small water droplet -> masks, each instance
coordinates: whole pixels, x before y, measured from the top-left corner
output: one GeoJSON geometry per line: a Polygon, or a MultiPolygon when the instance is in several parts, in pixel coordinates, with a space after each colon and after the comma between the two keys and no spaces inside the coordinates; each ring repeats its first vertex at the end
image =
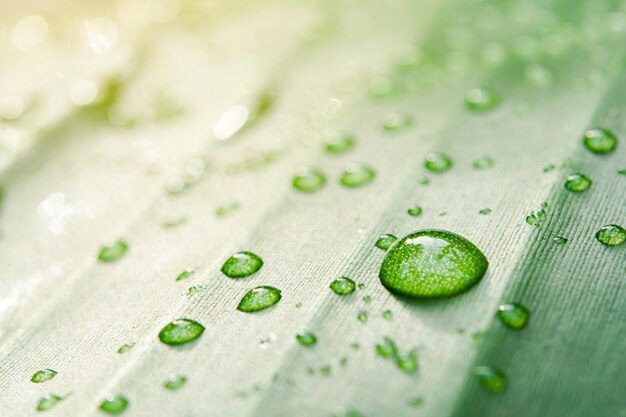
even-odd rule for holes
{"type": "Polygon", "coordinates": [[[223,265],[221,271],[228,277],[233,279],[247,277],[257,272],[263,265],[263,260],[257,255],[253,253],[245,251],[234,253],[223,265]]]}
{"type": "Polygon", "coordinates": [[[311,193],[319,190],[326,184],[326,176],[318,169],[310,167],[302,167],[297,169],[294,177],[292,181],[292,185],[296,190],[308,193],[311,193]]]}
{"type": "Polygon", "coordinates": [[[387,320],[391,320],[393,317],[393,312],[390,310],[384,310],[382,314],[383,319],[387,320]]]}
{"type": "Polygon", "coordinates": [[[99,262],[108,263],[116,261],[122,257],[126,253],[128,249],[128,245],[126,241],[122,240],[118,240],[111,245],[106,245],[102,247],[99,253],[98,258],[99,262]]]}
{"type": "Polygon", "coordinates": [[[523,306],[514,302],[509,304],[503,304],[499,306],[497,314],[498,319],[507,327],[514,330],[520,330],[524,328],[527,324],[530,314],[530,312],[523,306]]]}
{"type": "Polygon", "coordinates": [[[44,369],[38,371],[31,377],[31,381],[34,383],[42,383],[52,379],[57,375],[57,371],[50,369],[44,369]]]}
{"type": "Polygon", "coordinates": [[[379,277],[382,284],[390,291],[397,294],[417,298],[436,298],[453,296],[463,292],[477,283],[484,275],[488,266],[488,261],[481,251],[468,240],[454,233],[440,230],[422,230],[404,237],[389,250],[380,268],[379,277]]]}
{"type": "Polygon", "coordinates": [[[492,110],[498,106],[500,102],[500,97],[495,91],[489,88],[482,87],[480,88],[475,88],[467,92],[465,99],[466,106],[470,111],[481,112],[492,110]]]}
{"type": "Polygon", "coordinates": [[[403,372],[408,374],[412,374],[418,371],[418,363],[417,350],[413,349],[410,352],[403,356],[398,355],[396,358],[396,364],[399,369],[403,372]]]}
{"type": "Polygon", "coordinates": [[[493,211],[489,208],[484,208],[479,211],[479,214],[483,215],[487,215],[491,213],[493,211]]]}
{"type": "Polygon", "coordinates": [[[130,342],[121,346],[117,351],[118,354],[122,354],[126,353],[132,349],[135,345],[135,343],[134,342],[130,342]]]}
{"type": "Polygon", "coordinates": [[[568,241],[569,240],[563,237],[559,236],[553,238],[553,242],[557,245],[565,245],[568,241]]]}
{"type": "Polygon", "coordinates": [[[367,311],[359,311],[357,314],[357,320],[362,323],[367,323],[368,321],[368,315],[367,311]]]}
{"type": "Polygon", "coordinates": [[[125,396],[119,395],[106,398],[100,405],[99,408],[104,412],[111,415],[117,415],[123,413],[127,409],[129,402],[125,396]]]}
{"type": "Polygon", "coordinates": [[[423,209],[419,206],[412,206],[414,207],[410,207],[407,211],[408,214],[413,217],[417,217],[421,215],[423,211],[423,209]]]}
{"type": "Polygon", "coordinates": [[[494,367],[488,366],[479,366],[475,368],[474,372],[478,379],[481,387],[487,391],[495,394],[503,392],[505,389],[507,384],[506,377],[503,372],[494,367]]]}
{"type": "Polygon", "coordinates": [[[301,333],[296,335],[296,338],[299,343],[304,346],[309,347],[315,345],[317,342],[317,337],[314,333],[308,332],[304,332],[306,333],[301,333]]]}
{"type": "Polygon", "coordinates": [[[333,281],[330,285],[330,289],[336,294],[343,296],[353,293],[355,290],[356,286],[355,282],[351,279],[346,277],[339,277],[333,281]]]}
{"type": "Polygon", "coordinates": [[[383,131],[389,133],[393,133],[398,132],[407,128],[412,125],[412,117],[406,114],[390,113],[384,116],[382,122],[382,127],[383,131]]]}
{"type": "Polygon", "coordinates": [[[366,164],[358,163],[350,163],[346,165],[340,178],[340,183],[346,187],[357,188],[365,185],[374,180],[376,173],[372,167],[366,164]]]}
{"type": "Polygon", "coordinates": [[[325,149],[328,153],[332,154],[337,155],[343,154],[353,149],[356,143],[354,136],[352,134],[345,132],[334,132],[327,139],[325,145],[325,149]]]}
{"type": "Polygon", "coordinates": [[[606,154],[611,153],[616,149],[618,142],[616,135],[610,131],[602,128],[593,128],[586,131],[583,137],[583,144],[588,150],[596,154],[606,154]]]}
{"type": "Polygon", "coordinates": [[[387,358],[392,357],[396,357],[397,353],[397,347],[395,343],[392,339],[388,337],[384,337],[383,343],[377,344],[375,348],[378,355],[387,358]]]}
{"type": "Polygon", "coordinates": [[[192,267],[186,269],[176,276],[176,281],[179,281],[187,278],[196,273],[198,271],[194,268],[190,268],[192,267]]]}
{"type": "Polygon", "coordinates": [[[163,387],[167,389],[172,391],[180,389],[180,388],[186,384],[187,379],[185,376],[181,375],[172,375],[163,383],[163,387]]]}
{"type": "Polygon", "coordinates": [[[613,224],[609,224],[601,227],[597,232],[595,236],[598,241],[603,244],[607,246],[618,246],[622,244],[626,241],[626,231],[623,227],[613,224]]]}
{"type": "Polygon", "coordinates": [[[241,300],[236,309],[243,312],[257,312],[268,308],[279,302],[282,297],[280,290],[274,287],[268,286],[259,286],[248,291],[241,300]]]}
{"type": "Polygon", "coordinates": [[[365,303],[369,303],[373,300],[372,299],[371,295],[365,295],[362,299],[363,302],[365,303]]]}
{"type": "Polygon", "coordinates": [[[377,240],[375,244],[376,247],[383,250],[388,250],[397,239],[397,237],[393,235],[389,234],[382,234],[377,240]]]}
{"type": "Polygon", "coordinates": [[[324,376],[329,376],[331,373],[332,369],[331,365],[325,365],[320,367],[320,374],[324,376]]]}
{"type": "Polygon", "coordinates": [[[420,406],[424,403],[424,399],[422,396],[418,396],[409,400],[409,405],[416,407],[420,406]]]}
{"type": "Polygon", "coordinates": [[[36,411],[46,411],[51,409],[66,397],[64,397],[54,394],[48,394],[41,398],[38,402],[36,407],[36,411]]]}
{"type": "Polygon", "coordinates": [[[425,176],[420,176],[422,177],[418,178],[418,184],[425,186],[431,183],[429,178],[425,176]]]}
{"type": "Polygon", "coordinates": [[[472,163],[472,167],[475,169],[482,170],[487,169],[493,167],[494,163],[493,159],[487,156],[485,156],[481,158],[477,160],[476,160],[472,163]]]}
{"type": "Polygon", "coordinates": [[[181,318],[167,324],[160,332],[158,336],[160,341],[165,344],[172,346],[182,345],[190,342],[200,337],[206,328],[196,321],[184,318],[181,318]]]}
{"type": "Polygon", "coordinates": [[[430,171],[434,173],[442,173],[448,171],[453,165],[452,161],[449,156],[443,153],[439,152],[434,152],[428,154],[425,159],[424,163],[424,167],[430,171]]]}
{"type": "Polygon", "coordinates": [[[587,190],[591,187],[592,183],[591,179],[583,174],[576,173],[567,176],[566,181],[564,185],[567,190],[574,192],[582,192],[587,190]]]}

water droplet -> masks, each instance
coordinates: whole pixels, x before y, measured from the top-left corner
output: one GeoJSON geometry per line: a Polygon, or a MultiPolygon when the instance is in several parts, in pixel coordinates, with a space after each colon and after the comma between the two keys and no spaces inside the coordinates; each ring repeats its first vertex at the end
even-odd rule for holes
{"type": "Polygon", "coordinates": [[[196,273],[198,271],[194,268],[188,268],[176,276],[176,281],[178,281],[183,280],[196,273]]]}
{"type": "Polygon", "coordinates": [[[340,183],[346,187],[355,188],[363,186],[374,180],[376,174],[374,169],[368,165],[360,163],[350,163],[346,165],[340,178],[340,183]]]}
{"type": "Polygon", "coordinates": [[[423,209],[419,206],[414,206],[410,208],[407,211],[408,214],[413,217],[417,217],[421,215],[423,211],[423,209]]]}
{"type": "Polygon", "coordinates": [[[599,229],[595,236],[598,241],[603,244],[607,246],[618,246],[622,244],[626,241],[626,231],[623,227],[613,224],[603,226],[599,229]]]}
{"type": "Polygon", "coordinates": [[[163,383],[163,387],[167,389],[172,391],[180,389],[180,388],[186,384],[187,379],[185,376],[181,375],[175,375],[177,376],[172,375],[163,383]]]}
{"type": "Polygon", "coordinates": [[[315,334],[310,332],[305,332],[307,333],[301,333],[295,336],[297,340],[301,345],[309,347],[315,345],[317,342],[317,338],[315,334]]]}
{"type": "Polygon", "coordinates": [[[353,293],[355,290],[356,286],[355,282],[351,279],[346,277],[339,277],[333,281],[330,285],[330,289],[336,294],[343,296],[353,293]]]}
{"type": "Polygon", "coordinates": [[[382,234],[377,240],[375,244],[376,247],[383,250],[388,250],[397,239],[397,237],[393,235],[389,234],[382,234]]]}
{"type": "Polygon", "coordinates": [[[325,149],[328,153],[338,155],[343,154],[353,149],[356,143],[354,136],[352,134],[345,132],[334,132],[326,141],[325,145],[325,149]]]}
{"type": "Polygon", "coordinates": [[[108,263],[116,261],[122,257],[126,253],[128,249],[128,245],[126,241],[122,240],[119,240],[111,245],[102,247],[99,253],[98,258],[100,262],[108,263]]]}
{"type": "Polygon", "coordinates": [[[282,297],[280,290],[274,287],[268,286],[259,286],[248,291],[241,300],[237,308],[239,311],[246,312],[257,312],[268,308],[279,302],[282,297]]]}
{"type": "Polygon", "coordinates": [[[127,398],[121,395],[112,396],[107,398],[100,404],[99,408],[104,412],[111,415],[116,415],[120,414],[124,412],[128,406],[129,402],[128,402],[127,398]]]}
{"type": "Polygon", "coordinates": [[[32,383],[42,383],[52,379],[53,378],[57,375],[57,371],[50,369],[45,369],[37,371],[31,378],[32,383]]]}
{"type": "Polygon", "coordinates": [[[363,302],[365,303],[369,303],[373,300],[372,299],[371,295],[365,295],[362,299],[363,302]]]}
{"type": "Polygon", "coordinates": [[[567,177],[564,185],[567,190],[574,192],[581,192],[585,191],[590,188],[592,184],[592,180],[583,174],[578,173],[572,174],[567,177]]]}
{"type": "Polygon", "coordinates": [[[556,169],[556,165],[554,164],[549,164],[549,165],[543,168],[543,172],[546,173],[554,171],[556,169]]]}
{"type": "Polygon", "coordinates": [[[601,128],[593,128],[586,131],[583,137],[583,144],[588,150],[596,154],[607,154],[613,152],[616,148],[618,143],[618,139],[611,131],[601,128]]]}
{"type": "Polygon", "coordinates": [[[357,320],[362,323],[367,323],[368,319],[368,315],[367,311],[359,311],[357,314],[357,320]]]}
{"type": "Polygon", "coordinates": [[[557,245],[563,245],[567,243],[568,241],[569,240],[563,237],[558,236],[553,238],[553,242],[557,245]]]}
{"type": "Polygon", "coordinates": [[[216,208],[215,213],[216,217],[225,217],[233,213],[239,209],[241,205],[237,202],[233,201],[234,202],[229,202],[222,204],[216,208]]]}
{"type": "Polygon", "coordinates": [[[530,312],[523,306],[514,302],[509,304],[503,304],[499,306],[497,314],[498,319],[507,327],[514,330],[519,330],[523,329],[526,325],[530,316],[530,312]]]}
{"type": "Polygon", "coordinates": [[[65,398],[55,394],[48,394],[39,400],[35,410],[40,411],[46,411],[52,408],[65,398]]]}
{"type": "Polygon", "coordinates": [[[396,357],[397,353],[397,347],[395,343],[392,339],[388,337],[384,337],[383,341],[384,342],[376,345],[376,351],[379,356],[387,358],[392,357],[396,357]]]}
{"type": "Polygon", "coordinates": [[[484,208],[479,211],[479,214],[483,215],[487,215],[491,213],[493,211],[489,208],[484,208]]]}
{"type": "Polygon", "coordinates": [[[418,183],[421,185],[425,186],[429,184],[430,183],[430,179],[429,178],[425,176],[422,176],[418,179],[418,183]]]}
{"type": "Polygon", "coordinates": [[[434,173],[442,173],[448,171],[452,166],[452,161],[449,156],[443,153],[438,152],[434,152],[428,154],[425,159],[424,164],[425,168],[434,173]]]}
{"type": "Polygon", "coordinates": [[[117,351],[118,354],[122,354],[126,353],[132,349],[135,345],[135,343],[134,342],[130,342],[121,346],[117,351]]]}
{"type": "Polygon", "coordinates": [[[160,341],[165,344],[172,346],[180,345],[188,343],[200,337],[206,328],[196,321],[184,318],[181,318],[167,324],[160,332],[158,336],[160,341]]]}
{"type": "Polygon", "coordinates": [[[396,364],[399,369],[404,373],[411,374],[415,373],[418,369],[418,362],[417,351],[414,349],[404,356],[397,355],[396,360],[396,364]]]}
{"type": "Polygon", "coordinates": [[[320,170],[310,167],[300,167],[296,172],[291,184],[295,189],[303,192],[310,193],[317,191],[323,187],[326,182],[326,178],[320,170]]]}
{"type": "Polygon", "coordinates": [[[500,393],[505,390],[507,383],[504,373],[496,368],[489,366],[477,366],[474,371],[479,380],[480,386],[487,391],[493,393],[500,393]]]}
{"type": "Polygon", "coordinates": [[[487,156],[486,156],[477,160],[472,163],[472,167],[475,169],[482,170],[487,169],[493,167],[494,163],[493,159],[487,156]]]}
{"type": "Polygon", "coordinates": [[[247,277],[257,272],[263,265],[263,260],[256,254],[244,251],[233,254],[222,266],[221,270],[227,277],[236,279],[239,278],[247,277]]]}
{"type": "Polygon", "coordinates": [[[390,113],[383,117],[382,123],[382,127],[383,131],[389,133],[394,133],[406,129],[412,125],[412,117],[406,114],[390,113]]]}
{"type": "Polygon", "coordinates": [[[441,230],[422,230],[404,237],[389,250],[380,268],[379,277],[383,285],[390,291],[397,294],[417,298],[434,298],[454,296],[468,289],[479,281],[487,271],[488,261],[481,251],[468,240],[454,233],[441,230]]]}
{"type": "Polygon", "coordinates": [[[331,374],[332,368],[330,365],[325,365],[320,367],[320,373],[324,376],[328,376],[331,374]]]}
{"type": "Polygon", "coordinates": [[[480,88],[475,88],[467,92],[465,99],[466,107],[471,111],[475,111],[479,112],[491,110],[497,107],[500,102],[500,97],[493,89],[482,87],[480,88]]]}
{"type": "Polygon", "coordinates": [[[618,171],[618,173],[619,175],[626,176],[626,169],[622,169],[618,171]]]}
{"type": "Polygon", "coordinates": [[[382,314],[383,319],[387,320],[391,320],[393,317],[393,312],[390,310],[385,310],[382,314]]]}
{"type": "Polygon", "coordinates": [[[409,400],[409,405],[416,407],[420,406],[424,403],[424,399],[422,396],[418,396],[409,400]]]}

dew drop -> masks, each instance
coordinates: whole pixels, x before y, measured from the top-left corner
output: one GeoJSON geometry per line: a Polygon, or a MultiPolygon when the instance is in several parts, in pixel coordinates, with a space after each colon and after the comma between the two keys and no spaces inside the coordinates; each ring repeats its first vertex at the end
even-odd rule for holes
{"type": "Polygon", "coordinates": [[[421,230],[404,237],[393,246],[387,253],[379,271],[379,277],[382,283],[390,292],[414,298],[437,298],[453,296],[463,292],[480,281],[488,268],[488,261],[482,252],[468,240],[451,232],[440,230],[421,230]]]}
{"type": "Polygon", "coordinates": [[[181,375],[172,375],[163,383],[163,387],[171,391],[177,390],[179,389],[186,384],[187,379],[185,376],[181,375]]]}
{"type": "Polygon", "coordinates": [[[42,383],[48,381],[52,379],[57,375],[57,371],[50,369],[45,369],[37,371],[31,378],[32,383],[42,383]]]}
{"type": "Polygon", "coordinates": [[[583,174],[578,173],[572,174],[567,177],[564,185],[566,189],[572,192],[577,192],[577,193],[585,191],[589,189],[592,184],[592,180],[588,177],[583,174]]]}
{"type": "Polygon", "coordinates": [[[296,340],[302,345],[308,347],[315,345],[317,342],[317,337],[314,333],[308,332],[304,332],[306,333],[301,333],[296,335],[296,340]]]}
{"type": "Polygon", "coordinates": [[[595,236],[598,241],[603,244],[607,246],[618,246],[623,244],[626,240],[626,231],[623,227],[613,224],[602,226],[598,231],[595,236]]]}
{"type": "Polygon", "coordinates": [[[489,88],[482,87],[480,88],[474,88],[467,92],[465,99],[465,103],[468,110],[478,112],[483,112],[491,110],[497,107],[500,102],[500,97],[495,91],[489,88]]]}
{"type": "Polygon", "coordinates": [[[120,414],[124,412],[128,406],[129,402],[128,402],[127,398],[121,395],[111,396],[107,398],[100,404],[99,408],[104,412],[111,415],[116,415],[120,414]]]}
{"type": "Polygon", "coordinates": [[[424,163],[424,167],[430,171],[434,173],[442,173],[448,171],[452,166],[452,161],[449,156],[443,153],[439,152],[434,152],[428,154],[425,159],[424,163]]]}
{"type": "Polygon", "coordinates": [[[412,206],[414,207],[410,207],[407,211],[408,214],[413,217],[417,217],[421,215],[423,211],[423,209],[419,206],[412,206]]]}
{"type": "Polygon", "coordinates": [[[181,318],[167,324],[160,332],[158,336],[160,341],[165,344],[172,346],[182,345],[190,342],[200,337],[206,328],[196,321],[184,318],[181,318]]]}
{"type": "Polygon", "coordinates": [[[478,378],[480,386],[487,391],[495,394],[503,392],[505,389],[507,384],[506,377],[503,372],[494,367],[488,366],[479,366],[475,368],[474,373],[478,378]]]}
{"type": "Polygon", "coordinates": [[[403,356],[399,355],[396,358],[396,366],[403,372],[408,374],[412,374],[418,371],[418,361],[417,352],[415,349],[410,351],[410,352],[403,356]]]}
{"type": "Polygon", "coordinates": [[[40,399],[36,407],[36,411],[46,411],[51,409],[57,405],[61,401],[65,398],[55,394],[48,394],[40,399]]]}
{"type": "Polygon", "coordinates": [[[263,265],[263,260],[256,254],[244,251],[242,252],[238,252],[229,257],[222,267],[221,270],[226,276],[233,279],[247,277],[257,272],[263,265]]]}
{"type": "Polygon", "coordinates": [[[393,317],[393,312],[390,310],[384,310],[382,314],[383,319],[387,320],[391,320],[393,317]]]}
{"type": "Polygon", "coordinates": [[[241,300],[236,309],[243,312],[257,312],[268,308],[279,302],[282,297],[280,290],[274,287],[268,286],[259,286],[248,291],[241,300]]]}
{"type": "Polygon", "coordinates": [[[479,214],[483,215],[487,215],[491,213],[493,211],[489,208],[484,208],[479,211],[479,214]]]}
{"type": "Polygon", "coordinates": [[[601,128],[593,128],[586,131],[583,137],[583,144],[588,150],[596,154],[606,154],[611,153],[617,148],[618,140],[614,133],[608,130],[601,128]]]}
{"type": "Polygon", "coordinates": [[[496,314],[498,319],[507,327],[514,330],[520,330],[524,328],[527,324],[530,314],[530,312],[523,306],[514,302],[509,304],[504,304],[500,305],[496,314]]]}
{"type": "Polygon", "coordinates": [[[326,140],[325,147],[326,152],[331,154],[338,155],[343,154],[353,149],[356,143],[354,136],[352,134],[344,132],[335,132],[326,140]]]}
{"type": "Polygon", "coordinates": [[[98,255],[98,259],[100,262],[107,263],[114,262],[118,260],[126,253],[128,249],[128,245],[126,241],[122,240],[118,240],[111,245],[106,245],[102,247],[98,255]]]}
{"type": "Polygon", "coordinates": [[[356,286],[355,282],[351,279],[346,277],[339,277],[330,284],[330,288],[335,294],[343,296],[353,293],[355,290],[356,286]]]}
{"type": "Polygon", "coordinates": [[[326,184],[326,176],[318,169],[310,167],[302,167],[297,169],[294,177],[292,181],[292,185],[296,190],[307,193],[311,193],[319,190],[326,184]]]}
{"type": "Polygon", "coordinates": [[[340,183],[346,187],[357,188],[365,185],[374,180],[376,173],[372,167],[368,165],[360,163],[350,163],[346,165],[340,178],[340,183]]]}
{"type": "Polygon", "coordinates": [[[367,311],[359,311],[357,314],[357,320],[362,323],[364,323],[364,324],[368,322],[368,315],[367,311]]]}
{"type": "Polygon", "coordinates": [[[563,237],[559,236],[553,238],[553,242],[557,245],[562,246],[560,245],[565,245],[568,241],[569,240],[563,237]]]}
{"type": "Polygon", "coordinates": [[[388,250],[397,239],[397,237],[391,234],[382,234],[377,240],[375,244],[376,247],[383,250],[388,250]]]}
{"type": "Polygon", "coordinates": [[[383,343],[377,344],[375,348],[378,355],[385,358],[395,357],[397,354],[397,347],[395,343],[392,339],[388,337],[384,337],[383,343]]]}

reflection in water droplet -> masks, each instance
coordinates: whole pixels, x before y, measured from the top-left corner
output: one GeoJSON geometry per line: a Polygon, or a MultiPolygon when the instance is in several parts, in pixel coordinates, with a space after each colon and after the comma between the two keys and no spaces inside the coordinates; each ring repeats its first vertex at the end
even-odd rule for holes
{"type": "Polygon", "coordinates": [[[390,291],[397,294],[415,298],[436,298],[453,296],[461,293],[473,286],[482,278],[488,268],[488,261],[480,250],[465,238],[450,232],[439,230],[421,230],[405,237],[398,241],[388,252],[380,268],[379,277],[383,285],[390,291]]]}
{"type": "Polygon", "coordinates": [[[603,244],[607,246],[618,246],[622,244],[626,241],[626,231],[623,227],[613,224],[602,226],[598,231],[595,236],[598,241],[603,244]]]}
{"type": "Polygon", "coordinates": [[[230,138],[242,128],[247,122],[249,114],[248,108],[243,105],[235,105],[225,112],[214,127],[214,137],[218,140],[226,140],[230,138]]]}

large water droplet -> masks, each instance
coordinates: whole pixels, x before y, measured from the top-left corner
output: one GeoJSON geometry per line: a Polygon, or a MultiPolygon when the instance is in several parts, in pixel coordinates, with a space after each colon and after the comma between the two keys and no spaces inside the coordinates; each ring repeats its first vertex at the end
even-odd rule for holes
{"type": "Polygon", "coordinates": [[[477,377],[482,388],[489,392],[494,393],[501,393],[505,389],[507,384],[506,377],[503,372],[494,367],[488,366],[477,366],[474,372],[477,377]]]}
{"type": "Polygon", "coordinates": [[[340,179],[340,183],[346,187],[357,188],[365,185],[374,180],[376,174],[374,169],[368,165],[360,163],[348,163],[345,167],[340,179]]]}
{"type": "Polygon", "coordinates": [[[498,319],[507,327],[514,330],[519,330],[523,329],[526,325],[530,316],[530,312],[523,306],[519,304],[515,303],[509,304],[503,304],[499,306],[497,314],[498,319]]]}
{"type": "Polygon", "coordinates": [[[425,168],[432,172],[437,173],[442,173],[448,171],[452,166],[452,161],[449,156],[443,153],[439,152],[434,152],[428,154],[425,159],[424,164],[425,168]]]}
{"type": "Polygon", "coordinates": [[[583,137],[583,145],[590,151],[597,154],[607,154],[612,152],[616,149],[618,142],[617,136],[611,132],[602,128],[593,128],[586,131],[583,137]]]}
{"type": "Polygon", "coordinates": [[[330,289],[336,294],[343,296],[353,293],[355,290],[356,286],[355,282],[351,279],[346,277],[339,277],[333,281],[330,285],[330,289]]]}
{"type": "Polygon", "coordinates": [[[57,371],[50,369],[44,369],[38,371],[31,377],[31,381],[34,383],[40,383],[45,382],[52,379],[53,378],[57,375],[57,371]]]}
{"type": "Polygon", "coordinates": [[[128,406],[129,402],[128,402],[127,398],[121,395],[112,396],[107,398],[100,404],[99,408],[104,412],[111,415],[116,415],[120,414],[124,412],[128,406]]]}
{"type": "Polygon", "coordinates": [[[206,328],[196,321],[184,318],[180,318],[170,323],[163,327],[158,336],[160,341],[165,344],[172,346],[180,345],[188,343],[200,337],[206,328]]]}
{"type": "Polygon", "coordinates": [[[380,268],[379,275],[382,284],[391,292],[415,298],[434,298],[454,296],[468,289],[479,281],[486,272],[488,265],[487,259],[479,249],[466,239],[454,233],[441,230],[422,230],[404,237],[389,250],[380,268]]]}
{"type": "Polygon", "coordinates": [[[383,250],[388,250],[397,239],[397,237],[393,235],[389,234],[382,234],[377,240],[375,244],[376,247],[383,250]]]}
{"type": "Polygon", "coordinates": [[[622,244],[626,241],[626,231],[623,227],[613,224],[602,226],[598,231],[595,236],[598,241],[603,244],[607,246],[618,246],[622,244]]]}
{"type": "Polygon", "coordinates": [[[108,263],[116,261],[122,257],[126,253],[128,249],[128,245],[124,240],[119,240],[111,245],[103,246],[100,251],[98,255],[98,260],[101,262],[108,263]]]}
{"type": "Polygon", "coordinates": [[[567,190],[574,192],[581,192],[585,191],[590,188],[592,184],[592,180],[588,177],[583,174],[577,173],[576,174],[572,174],[567,177],[564,185],[567,190]]]}
{"type": "Polygon", "coordinates": [[[500,102],[500,97],[493,89],[482,87],[480,88],[475,88],[467,92],[465,99],[466,107],[470,110],[480,112],[491,110],[498,106],[500,102]]]}
{"type": "Polygon", "coordinates": [[[233,254],[222,266],[221,271],[230,278],[241,278],[249,276],[258,271],[263,265],[263,260],[256,254],[244,251],[233,254]]]}
{"type": "Polygon", "coordinates": [[[259,286],[248,291],[241,300],[237,308],[239,311],[246,312],[257,312],[268,308],[279,302],[282,297],[280,290],[274,287],[268,286],[259,286]]]}
{"type": "Polygon", "coordinates": [[[296,172],[291,184],[296,190],[308,193],[314,192],[322,188],[326,182],[326,178],[320,170],[310,167],[300,167],[296,172]]]}

